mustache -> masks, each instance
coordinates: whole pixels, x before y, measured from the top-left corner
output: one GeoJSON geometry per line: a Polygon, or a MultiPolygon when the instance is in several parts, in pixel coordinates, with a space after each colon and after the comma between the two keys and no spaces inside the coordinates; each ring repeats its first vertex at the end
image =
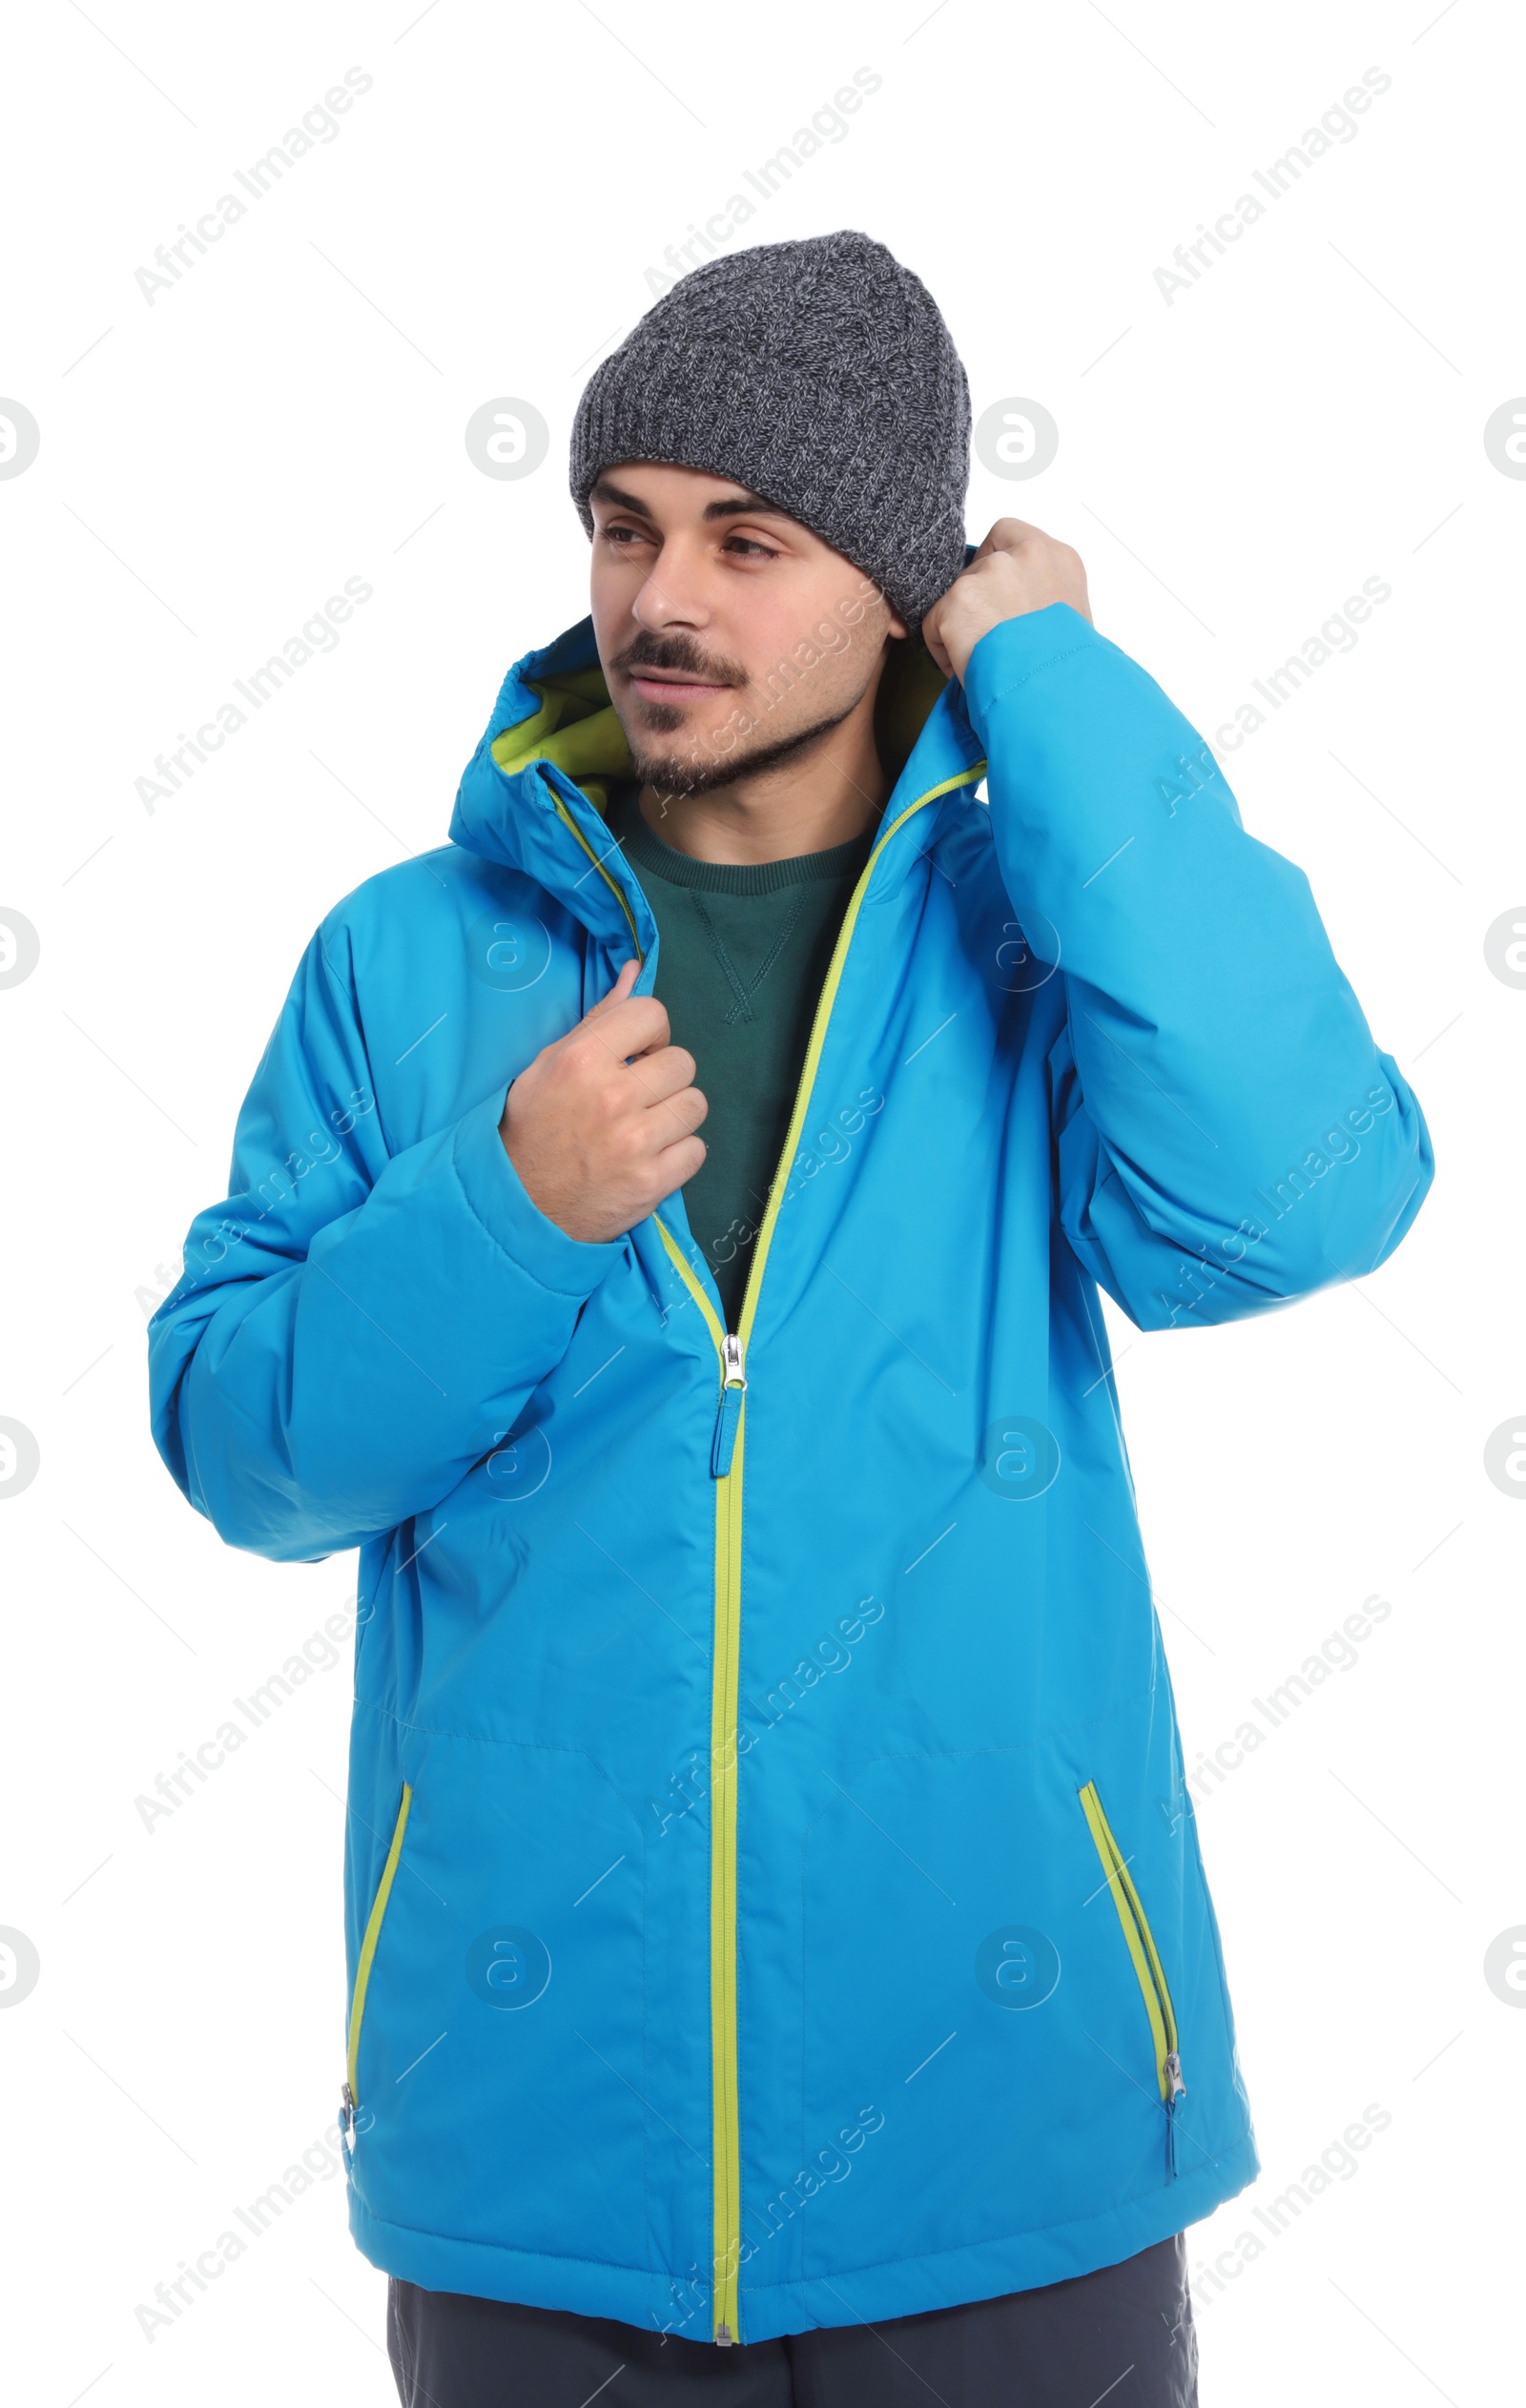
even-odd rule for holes
{"type": "Polygon", "coordinates": [[[661,636],[643,628],[623,650],[612,656],[611,666],[623,671],[646,669],[662,669],[730,687],[740,687],[748,684],[748,672],[739,662],[709,659],[692,638],[678,634],[661,636]]]}

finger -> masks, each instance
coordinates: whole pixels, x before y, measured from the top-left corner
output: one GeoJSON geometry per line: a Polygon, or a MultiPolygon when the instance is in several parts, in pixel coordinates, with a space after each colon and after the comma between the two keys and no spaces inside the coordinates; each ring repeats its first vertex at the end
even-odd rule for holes
{"type": "Polygon", "coordinates": [[[596,1016],[590,1013],[581,1025],[614,1060],[624,1062],[653,1048],[665,1047],[670,1035],[668,1012],[654,996],[628,997],[618,999],[611,997],[596,1016]]]}
{"type": "Polygon", "coordinates": [[[656,1158],[651,1167],[651,1176],[658,1202],[667,1197],[694,1176],[706,1159],[707,1149],[702,1140],[689,1136],[665,1148],[656,1158]]]}
{"type": "MultiPolygon", "coordinates": [[[[641,1142],[655,1149],[670,1142],[676,1135],[689,1133],[708,1115],[708,1101],[693,1083],[691,1075],[675,1084],[665,1084],[660,1088],[650,1082],[647,1065],[653,1057],[639,1057],[627,1067],[638,1092],[634,1100],[644,1133],[641,1142]]],[[[683,1054],[684,1065],[688,1067],[691,1059],[683,1054]]]]}
{"type": "Polygon", "coordinates": [[[691,1084],[651,1103],[645,1117],[651,1142],[660,1149],[680,1137],[691,1134],[708,1116],[708,1100],[701,1090],[691,1084]]]}
{"type": "Polygon", "coordinates": [[[662,1101],[693,1085],[696,1073],[694,1058],[687,1049],[676,1045],[665,1045],[640,1055],[629,1065],[639,1081],[642,1093],[653,1102],[662,1101]]]}
{"type": "Polygon", "coordinates": [[[1016,549],[1030,538],[1041,536],[1042,531],[1033,525],[1013,517],[1007,517],[996,523],[978,548],[975,557],[978,562],[994,551],[1016,549]]]}
{"type": "Polygon", "coordinates": [[[606,1011],[613,1004],[624,1000],[629,996],[641,965],[633,956],[623,964],[614,983],[607,995],[597,1000],[583,1017],[587,1019],[606,1011]]]}

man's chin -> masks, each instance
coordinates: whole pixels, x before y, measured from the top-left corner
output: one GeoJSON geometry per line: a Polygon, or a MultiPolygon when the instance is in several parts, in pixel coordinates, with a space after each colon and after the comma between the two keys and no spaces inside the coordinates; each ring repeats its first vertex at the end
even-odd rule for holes
{"type": "Polygon", "coordinates": [[[734,753],[716,755],[704,751],[648,752],[631,749],[631,775],[636,782],[670,799],[685,799],[706,793],[733,781],[739,767],[734,753]]]}
{"type": "Polygon", "coordinates": [[[840,711],[767,743],[732,738],[728,750],[716,751],[701,731],[691,731],[670,750],[648,750],[627,730],[633,779],[670,799],[684,800],[704,794],[805,756],[836,729],[856,706],[856,697],[840,711]]]}

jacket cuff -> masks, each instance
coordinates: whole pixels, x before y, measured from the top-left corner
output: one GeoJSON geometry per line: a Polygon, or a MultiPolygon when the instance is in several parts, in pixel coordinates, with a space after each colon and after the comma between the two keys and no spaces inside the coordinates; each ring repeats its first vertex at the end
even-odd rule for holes
{"type": "Polygon", "coordinates": [[[524,1187],[498,1132],[507,1086],[458,1121],[453,1146],[453,1164],[469,1205],[504,1252],[541,1286],[555,1293],[579,1299],[590,1294],[624,1250],[622,1242],[587,1243],[571,1238],[539,1209],[524,1187]]]}
{"type": "Polygon", "coordinates": [[[971,653],[962,683],[966,709],[973,727],[987,750],[986,713],[1009,691],[1076,651],[1107,645],[1088,621],[1068,604],[1057,603],[998,623],[979,639],[971,653]]]}

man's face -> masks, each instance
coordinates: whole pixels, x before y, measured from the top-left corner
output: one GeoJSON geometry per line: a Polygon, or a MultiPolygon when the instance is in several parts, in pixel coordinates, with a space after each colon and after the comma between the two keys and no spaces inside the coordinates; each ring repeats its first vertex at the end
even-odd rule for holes
{"type": "Polygon", "coordinates": [[[590,606],[600,661],[641,782],[673,797],[702,793],[809,750],[849,715],[878,680],[887,639],[908,632],[873,583],[837,550],[735,482],[684,467],[638,462],[605,468],[589,495],[594,520],[590,606]]]}

